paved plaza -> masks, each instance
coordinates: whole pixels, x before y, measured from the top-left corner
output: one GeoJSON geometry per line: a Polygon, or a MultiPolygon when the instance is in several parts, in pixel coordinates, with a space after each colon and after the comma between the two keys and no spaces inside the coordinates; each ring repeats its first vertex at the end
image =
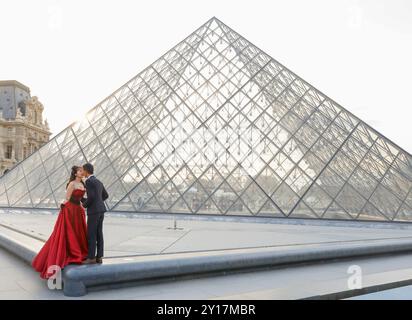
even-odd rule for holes
{"type": "MultiPolygon", "coordinates": [[[[257,223],[179,219],[177,215],[177,229],[173,230],[174,224],[172,218],[160,219],[136,218],[129,218],[110,213],[105,219],[104,229],[106,258],[113,257],[198,251],[246,248],[292,246],[341,243],[388,239],[412,239],[412,230],[405,226],[405,230],[396,225],[379,228],[363,227],[359,223],[357,227],[348,226],[342,223],[343,226],[335,226],[324,223],[320,225],[312,225],[257,223]]],[[[0,214],[0,224],[14,228],[41,239],[47,239],[51,232],[56,218],[55,214],[27,214],[23,213],[11,214],[4,213],[0,214]]]]}
{"type": "MultiPolygon", "coordinates": [[[[364,243],[372,241],[387,241],[410,239],[412,233],[408,226],[388,225],[373,228],[368,224],[356,226],[327,224],[321,225],[282,223],[266,223],[177,219],[177,230],[173,230],[174,222],[170,217],[163,219],[155,218],[129,218],[122,216],[109,214],[105,220],[106,250],[106,257],[120,257],[200,251],[228,250],[240,248],[278,247],[284,249],[306,246],[310,247],[349,243],[364,243]]],[[[90,291],[87,296],[78,299],[301,299],[331,294],[348,290],[349,268],[354,265],[359,266],[362,271],[362,283],[365,287],[410,280],[412,276],[412,254],[400,254],[389,257],[385,256],[364,258],[355,258],[343,261],[326,261],[325,263],[289,266],[241,272],[155,282],[142,282],[132,286],[101,291],[90,291]]],[[[48,289],[45,281],[24,262],[8,252],[0,250],[0,299],[70,299],[63,295],[63,291],[52,291],[48,289]]],[[[38,239],[46,239],[51,232],[56,215],[40,213],[36,214],[20,213],[0,213],[0,224],[9,228],[38,239]]],[[[375,295],[363,295],[359,299],[375,298],[375,295]]],[[[401,291],[404,298],[410,293],[406,290],[401,291]]]]}
{"type": "MultiPolygon", "coordinates": [[[[49,290],[45,281],[40,279],[37,273],[19,259],[0,249],[0,299],[158,299],[300,299],[347,290],[348,268],[352,265],[358,265],[362,267],[363,273],[363,282],[365,286],[388,281],[397,281],[410,278],[412,274],[412,255],[404,255],[387,258],[358,259],[351,261],[305,266],[299,266],[273,270],[225,275],[212,277],[156,283],[148,283],[126,288],[92,292],[82,298],[69,298],[64,296],[62,291],[49,290]]],[[[403,297],[412,298],[411,290],[403,293],[403,297]]],[[[372,294],[371,298],[376,298],[372,294]]],[[[397,298],[396,294],[393,298],[397,298]]]]}

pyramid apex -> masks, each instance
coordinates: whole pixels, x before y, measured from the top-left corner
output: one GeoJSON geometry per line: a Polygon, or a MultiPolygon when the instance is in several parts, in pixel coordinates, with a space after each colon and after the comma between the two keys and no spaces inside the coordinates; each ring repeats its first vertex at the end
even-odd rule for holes
{"type": "Polygon", "coordinates": [[[207,23],[216,22],[220,22],[220,20],[215,16],[214,16],[208,20],[207,23]]]}

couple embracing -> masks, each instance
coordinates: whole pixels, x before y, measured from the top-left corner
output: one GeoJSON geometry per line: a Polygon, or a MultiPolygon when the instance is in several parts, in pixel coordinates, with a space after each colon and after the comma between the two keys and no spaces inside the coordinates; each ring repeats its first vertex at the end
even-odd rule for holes
{"type": "Polygon", "coordinates": [[[34,259],[32,263],[33,268],[40,273],[40,276],[45,279],[49,278],[54,275],[57,267],[62,269],[69,264],[101,264],[104,250],[103,243],[103,222],[106,209],[104,202],[109,196],[103,185],[93,174],[94,169],[92,164],[88,163],[82,166],[73,166],[69,181],[66,187],[66,200],[61,204],[61,208],[51,236],[34,259]],[[86,216],[84,207],[87,209],[87,225],[86,222],[86,216]]]}

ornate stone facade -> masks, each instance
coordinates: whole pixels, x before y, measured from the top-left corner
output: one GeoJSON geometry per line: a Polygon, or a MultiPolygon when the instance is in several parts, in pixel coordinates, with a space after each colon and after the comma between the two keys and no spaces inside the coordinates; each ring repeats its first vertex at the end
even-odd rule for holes
{"type": "Polygon", "coordinates": [[[47,121],[43,119],[43,113],[44,107],[37,97],[30,95],[30,89],[17,81],[0,81],[0,174],[2,174],[19,162],[26,158],[32,153],[48,142],[51,134],[47,121]]]}

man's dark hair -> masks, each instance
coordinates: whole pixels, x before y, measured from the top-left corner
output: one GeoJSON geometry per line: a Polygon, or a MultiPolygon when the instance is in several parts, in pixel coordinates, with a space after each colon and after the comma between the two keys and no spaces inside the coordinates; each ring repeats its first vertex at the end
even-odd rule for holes
{"type": "Polygon", "coordinates": [[[94,168],[92,164],[91,163],[87,163],[83,165],[83,170],[87,171],[89,174],[93,174],[94,172],[94,168]]]}

